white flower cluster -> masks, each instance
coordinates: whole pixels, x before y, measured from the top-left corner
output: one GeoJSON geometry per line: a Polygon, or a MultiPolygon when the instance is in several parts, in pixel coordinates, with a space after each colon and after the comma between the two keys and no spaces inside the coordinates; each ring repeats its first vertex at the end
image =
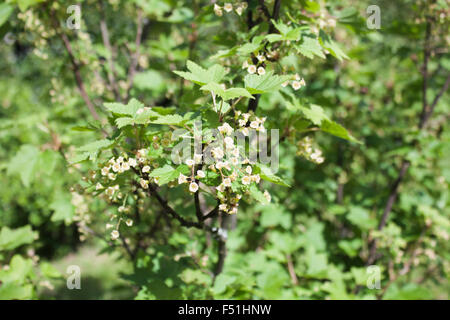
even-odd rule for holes
{"type": "MultiPolygon", "coordinates": [[[[247,187],[254,183],[258,184],[261,179],[259,174],[254,174],[254,169],[249,159],[241,156],[239,148],[232,137],[233,129],[227,122],[217,128],[221,135],[224,145],[207,145],[209,146],[214,162],[206,167],[212,172],[219,175],[221,182],[216,188],[217,196],[221,203],[219,209],[230,214],[234,214],[238,212],[239,201],[242,196],[235,191],[241,187],[247,187]]],[[[196,193],[199,189],[198,182],[202,182],[207,176],[206,172],[202,170],[195,171],[195,164],[201,162],[203,155],[194,155],[194,159],[190,159],[186,160],[186,164],[192,169],[190,177],[186,176],[180,173],[178,180],[179,184],[189,183],[189,192],[196,193]]],[[[249,123],[250,128],[261,131],[265,129],[263,125],[266,118],[261,119],[251,115],[249,112],[236,116],[241,128],[238,130],[248,135],[249,127],[246,125],[249,123]]],[[[269,202],[270,200],[270,194],[266,191],[264,195],[269,202]]]]}
{"type": "MultiPolygon", "coordinates": [[[[295,74],[294,79],[291,83],[292,88],[295,90],[297,90],[304,86],[306,86],[306,82],[305,82],[304,78],[299,78],[301,77],[297,74],[295,74]]],[[[288,85],[289,85],[289,81],[287,81],[283,83],[282,86],[285,87],[288,85]]]]}
{"type": "Polygon", "coordinates": [[[264,124],[266,120],[266,117],[261,118],[257,117],[252,113],[242,113],[239,111],[236,112],[237,119],[236,119],[240,128],[238,130],[246,136],[248,136],[250,128],[260,132],[265,132],[266,128],[265,130],[264,124]]]}
{"type": "Polygon", "coordinates": [[[312,144],[312,139],[309,137],[305,137],[297,143],[297,155],[303,156],[310,161],[314,162],[315,163],[320,164],[324,162],[324,158],[322,155],[322,151],[319,149],[313,147],[312,144]]]}
{"type": "Polygon", "coordinates": [[[73,220],[77,222],[78,231],[80,235],[80,241],[85,241],[87,234],[86,230],[86,226],[91,223],[91,217],[88,212],[89,211],[88,204],[85,199],[82,195],[72,190],[71,195],[71,202],[75,209],[75,214],[73,220]]]}
{"type": "Polygon", "coordinates": [[[234,8],[236,13],[240,16],[241,16],[243,12],[248,6],[247,2],[241,2],[239,3],[235,3],[234,5],[230,3],[224,3],[223,7],[219,6],[221,5],[214,4],[214,13],[218,16],[222,16],[223,14],[223,10],[228,13],[232,12],[234,8]]]}
{"type": "MultiPolygon", "coordinates": [[[[101,170],[101,175],[106,177],[110,180],[115,180],[118,174],[128,171],[131,167],[135,167],[137,166],[137,162],[135,158],[130,158],[126,159],[122,156],[121,156],[116,159],[115,157],[111,158],[107,163],[101,170]]],[[[97,186],[97,190],[101,189],[103,188],[100,183],[97,186]]]]}
{"type": "Polygon", "coordinates": [[[247,60],[244,61],[242,67],[242,69],[247,69],[247,71],[249,74],[253,74],[257,73],[259,75],[263,75],[266,73],[265,69],[262,64],[265,60],[266,62],[266,55],[265,57],[264,53],[261,53],[256,56],[257,62],[258,60],[257,65],[255,65],[247,60]]]}

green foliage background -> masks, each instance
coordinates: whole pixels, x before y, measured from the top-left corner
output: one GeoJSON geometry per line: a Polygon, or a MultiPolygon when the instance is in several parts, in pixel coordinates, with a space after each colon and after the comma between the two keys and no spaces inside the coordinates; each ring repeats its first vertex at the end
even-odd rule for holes
{"type": "MultiPolygon", "coordinates": [[[[70,30],[65,26],[71,1],[7,0],[0,4],[0,141],[0,299],[331,299],[449,299],[450,286],[449,215],[450,150],[448,77],[450,72],[449,39],[449,7],[447,1],[309,1],[303,0],[281,1],[278,20],[271,23],[264,8],[273,16],[277,1],[250,1],[240,17],[236,12],[215,15],[213,1],[132,0],[82,1],[82,30],[70,30]],[[140,220],[123,232],[134,252],[131,257],[120,241],[111,241],[105,226],[114,207],[84,191],[93,163],[75,161],[77,148],[103,138],[104,131],[119,145],[119,133],[131,140],[130,122],[117,123],[103,103],[128,102],[132,96],[147,106],[159,106],[162,113],[183,119],[187,112],[202,112],[206,94],[197,86],[218,81],[207,74],[186,74],[188,59],[205,68],[218,64],[228,69],[227,84],[261,95],[255,113],[267,118],[268,127],[281,129],[283,139],[280,144],[280,168],[278,174],[289,187],[263,182],[273,199],[268,205],[250,199],[242,204],[228,231],[227,254],[223,270],[216,278],[211,273],[217,259],[217,243],[205,231],[181,227],[177,221],[164,218],[157,200],[146,198],[140,220]],[[280,87],[277,79],[267,71],[274,90],[257,91],[258,84],[243,80],[247,72],[240,67],[246,58],[269,47],[279,51],[273,69],[278,75],[299,73],[307,84],[298,91],[280,87]],[[314,164],[298,154],[298,140],[310,136],[326,157],[322,164],[314,164]],[[73,264],[82,266],[82,291],[66,290],[66,267],[73,264]],[[381,30],[368,30],[366,7],[375,4],[381,8],[381,30]],[[381,290],[368,289],[368,264],[380,266],[381,290]],[[398,176],[402,175],[393,205],[382,228],[380,222],[398,176]],[[425,127],[420,125],[424,106],[430,106],[439,98],[425,127]],[[93,106],[94,114],[80,93],[77,71],[93,106]],[[307,36],[312,25],[320,30],[318,38],[307,36]],[[102,24],[108,28],[109,45],[106,41],[102,24]],[[376,254],[370,257],[375,238],[376,254]],[[335,28],[328,19],[338,22],[335,28]]],[[[195,219],[194,202],[182,189],[163,186],[161,192],[184,218],[195,219]]],[[[88,157],[97,158],[99,149],[89,146],[88,157]]],[[[236,107],[246,111],[248,98],[236,107]]]]}

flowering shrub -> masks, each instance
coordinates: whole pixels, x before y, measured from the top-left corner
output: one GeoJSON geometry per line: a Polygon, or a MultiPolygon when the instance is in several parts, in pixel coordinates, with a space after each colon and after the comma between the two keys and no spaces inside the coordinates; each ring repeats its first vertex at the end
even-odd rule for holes
{"type": "Polygon", "coordinates": [[[6,45],[0,48],[5,64],[0,86],[3,93],[0,126],[4,131],[1,169],[5,174],[0,211],[0,298],[36,298],[62,276],[38,256],[53,260],[81,245],[94,247],[124,260],[129,268],[121,271],[121,277],[139,289],[136,299],[213,298],[259,299],[442,298],[449,270],[448,249],[448,133],[445,127],[449,87],[447,47],[448,5],[441,1],[422,1],[412,4],[382,2],[382,30],[368,29],[366,1],[200,1],[136,0],[82,1],[80,11],[69,11],[70,1],[10,1],[0,4],[0,29],[6,45]],[[382,290],[369,285],[372,270],[378,272],[382,290]],[[10,271],[18,265],[29,271],[14,277],[10,271]],[[16,246],[3,245],[23,236],[16,246]],[[8,290],[12,285],[22,287],[20,293],[8,290]],[[28,255],[24,247],[37,249],[28,255]]]}

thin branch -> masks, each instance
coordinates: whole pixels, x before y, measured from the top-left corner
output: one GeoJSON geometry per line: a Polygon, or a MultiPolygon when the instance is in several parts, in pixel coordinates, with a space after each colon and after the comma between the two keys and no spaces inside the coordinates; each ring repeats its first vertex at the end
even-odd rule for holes
{"type": "Polygon", "coordinates": [[[292,284],[296,286],[297,284],[298,286],[298,279],[296,274],[295,271],[292,259],[290,254],[286,254],[286,258],[288,267],[288,269],[291,279],[292,284]]]}
{"type": "Polygon", "coordinates": [[[80,66],[76,60],[69,40],[66,34],[60,32],[60,36],[64,43],[66,49],[69,55],[69,58],[71,62],[77,86],[82,97],[92,116],[96,120],[100,120],[98,113],[97,113],[93,104],[86,91],[81,75],[80,70],[80,66]]]}
{"type": "Polygon", "coordinates": [[[181,225],[188,228],[193,227],[197,228],[198,229],[203,229],[203,225],[200,223],[186,220],[186,219],[181,216],[173,209],[168,205],[167,201],[162,198],[158,193],[153,185],[149,184],[149,191],[151,192],[150,195],[154,195],[160,204],[163,208],[165,212],[180,222],[181,225]]]}
{"type": "Polygon", "coordinates": [[[105,10],[104,5],[102,0],[101,4],[102,14],[102,18],[100,21],[100,28],[103,42],[105,47],[110,53],[107,58],[109,64],[108,79],[116,100],[121,101],[119,89],[116,80],[116,72],[114,62],[114,52],[110,42],[109,33],[105,17],[105,10]]]}

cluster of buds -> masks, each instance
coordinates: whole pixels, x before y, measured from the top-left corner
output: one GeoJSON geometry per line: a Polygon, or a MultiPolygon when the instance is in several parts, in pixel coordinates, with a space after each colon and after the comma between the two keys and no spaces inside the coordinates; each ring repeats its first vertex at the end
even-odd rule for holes
{"type": "Polygon", "coordinates": [[[336,27],[336,19],[330,16],[327,17],[327,13],[326,15],[323,11],[320,15],[320,17],[317,22],[320,29],[323,29],[328,28],[332,29],[336,27]]]}
{"type": "Polygon", "coordinates": [[[319,164],[323,163],[324,159],[322,155],[322,151],[319,149],[313,147],[312,143],[312,139],[309,137],[305,137],[297,143],[297,155],[302,156],[311,161],[317,164],[319,164]]]}
{"type": "Polygon", "coordinates": [[[300,89],[301,87],[306,86],[306,83],[303,77],[302,79],[298,74],[295,74],[292,81],[286,81],[281,85],[284,87],[286,87],[290,83],[293,89],[296,90],[300,89]]]}
{"type": "Polygon", "coordinates": [[[239,16],[241,16],[243,12],[248,6],[247,2],[241,2],[239,3],[234,3],[236,4],[228,3],[224,3],[223,7],[217,4],[214,4],[214,13],[218,16],[222,16],[224,10],[227,14],[233,11],[233,8],[239,16]]]}
{"type": "Polygon", "coordinates": [[[48,30],[42,22],[37,15],[34,14],[32,10],[27,10],[27,11],[19,13],[18,16],[19,19],[25,22],[24,28],[26,31],[33,32],[33,53],[40,58],[44,60],[48,59],[48,54],[44,51],[48,44],[48,39],[55,34],[55,30],[48,30]]]}
{"type": "Polygon", "coordinates": [[[71,195],[71,202],[75,209],[75,214],[73,220],[76,221],[77,226],[80,237],[80,241],[86,240],[87,234],[86,228],[91,222],[91,217],[88,212],[89,210],[88,205],[84,197],[80,194],[72,190],[71,195]]]}
{"type": "Polygon", "coordinates": [[[239,130],[244,136],[248,136],[250,128],[251,129],[261,132],[265,132],[266,130],[264,126],[265,120],[266,122],[266,117],[260,118],[256,116],[252,113],[241,113],[240,111],[236,111],[236,120],[238,124],[239,128],[239,130]]]}
{"type": "Polygon", "coordinates": [[[266,57],[264,53],[259,53],[256,57],[257,62],[255,66],[251,60],[250,64],[248,60],[243,61],[242,69],[247,69],[248,74],[253,74],[257,73],[259,75],[264,75],[266,72],[264,66],[263,68],[263,63],[266,61],[266,57]]]}
{"type": "MultiPolygon", "coordinates": [[[[214,176],[219,178],[219,183],[216,187],[216,191],[217,197],[220,201],[219,209],[230,214],[234,214],[238,212],[239,201],[242,197],[240,193],[248,189],[252,183],[259,184],[261,179],[259,174],[255,174],[253,164],[249,159],[242,156],[238,145],[233,137],[234,130],[229,123],[226,122],[217,128],[220,134],[219,139],[211,142],[205,147],[210,150],[212,163],[208,163],[206,167],[196,165],[202,162],[202,155],[196,154],[192,159],[188,159],[184,162],[191,168],[191,172],[190,177],[180,173],[178,179],[178,184],[188,184],[190,193],[196,193],[199,189],[199,183],[204,182],[205,184],[209,171],[214,176]]],[[[260,119],[249,113],[236,115],[236,119],[240,124],[240,132],[248,132],[249,128],[260,130],[266,130],[263,126],[265,119],[260,119]]],[[[270,196],[267,191],[264,196],[270,201],[270,196]]]]}
{"type": "MultiPolygon", "coordinates": [[[[123,173],[127,171],[132,167],[137,167],[137,162],[135,158],[131,158],[125,159],[124,156],[121,156],[116,159],[115,157],[111,158],[101,169],[101,175],[113,181],[116,179],[117,175],[123,173]]],[[[98,190],[104,187],[98,182],[96,189],[98,190]]]]}

